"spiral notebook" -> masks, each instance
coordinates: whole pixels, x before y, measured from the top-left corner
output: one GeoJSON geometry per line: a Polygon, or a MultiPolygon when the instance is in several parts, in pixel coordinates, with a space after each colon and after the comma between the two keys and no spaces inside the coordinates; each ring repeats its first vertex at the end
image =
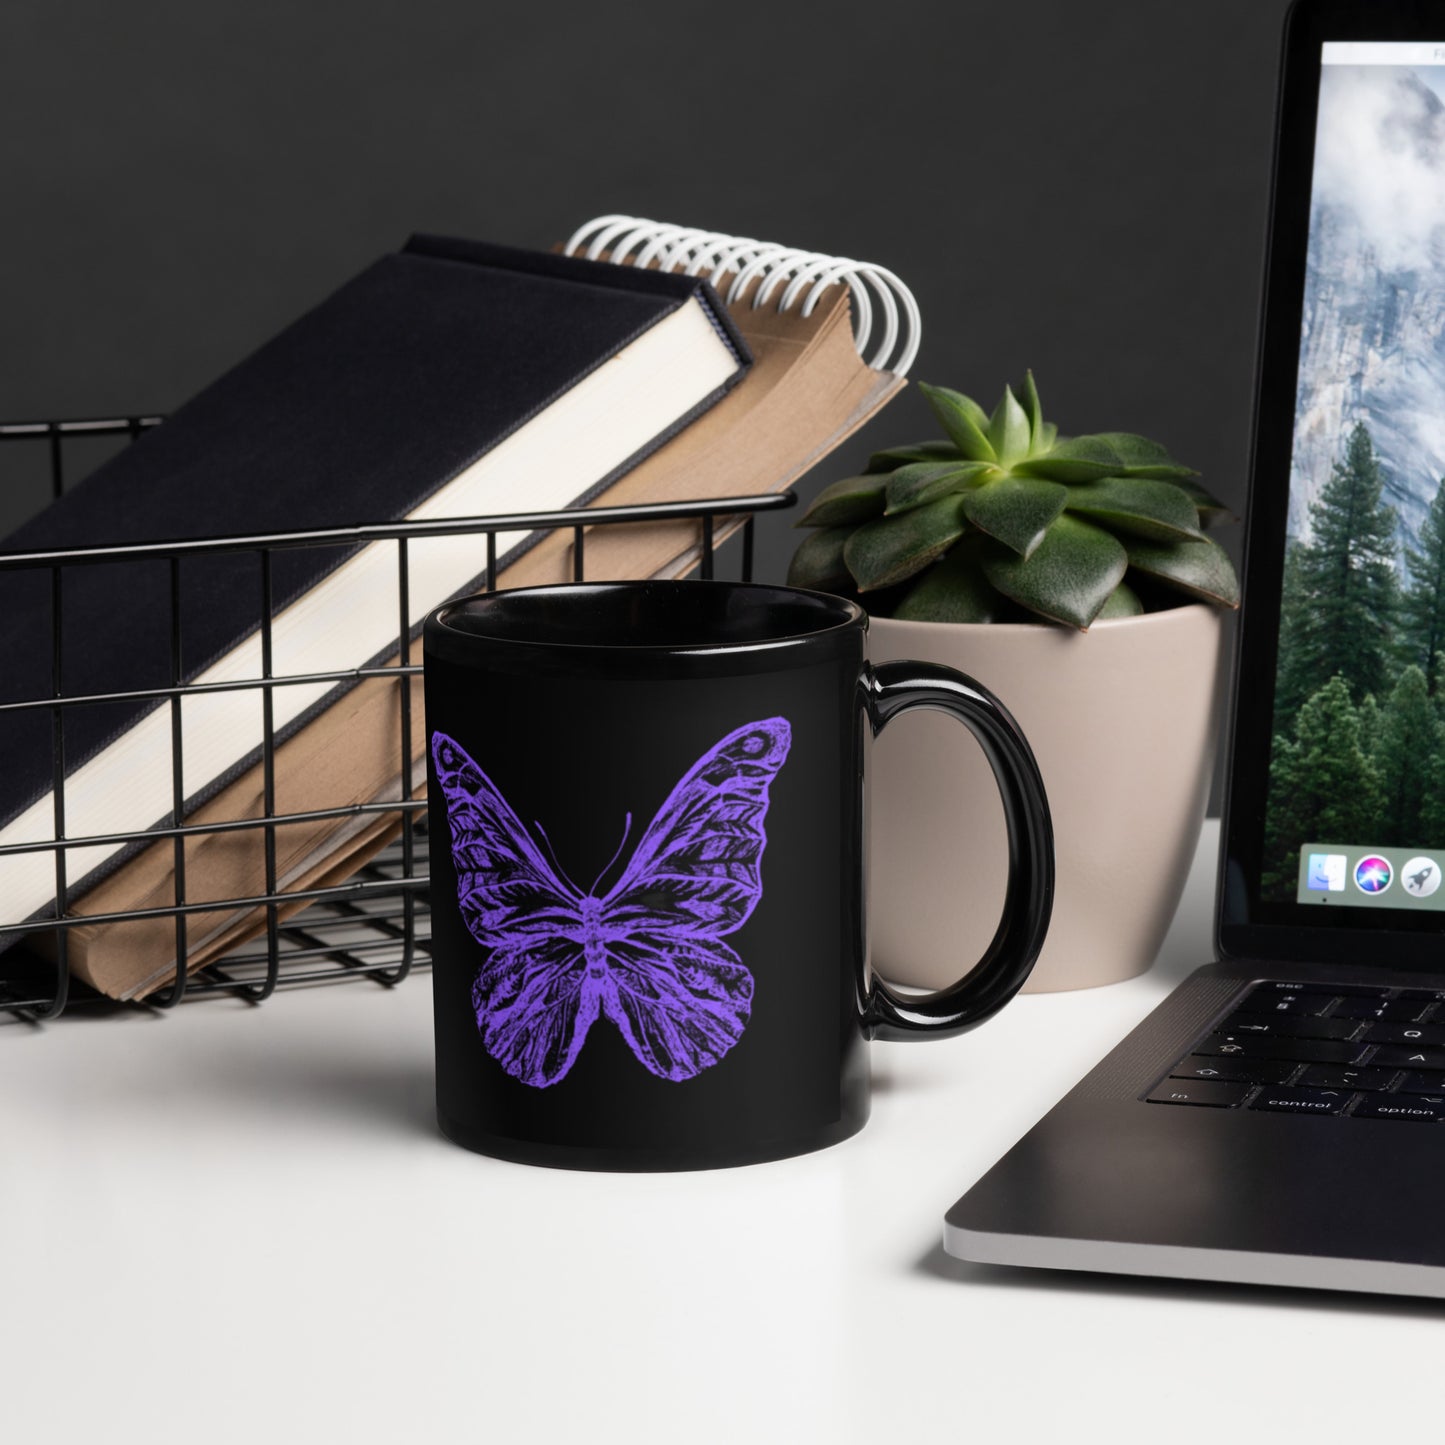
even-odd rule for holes
{"type": "MultiPolygon", "coordinates": [[[[782,491],[849,437],[901,389],[921,343],[923,320],[909,287],[884,266],[778,244],[621,215],[606,215],[581,225],[561,249],[566,253],[630,266],[674,271],[711,280],[753,353],[753,370],[729,395],[609,489],[597,504],[618,505],[656,500],[694,500],[782,491]]],[[[587,577],[595,580],[684,575],[699,563],[699,539],[696,524],[670,523],[639,527],[592,529],[584,539],[587,577]]],[[[572,537],[555,534],[505,574],[504,586],[563,581],[572,577],[572,537]]],[[[741,523],[721,523],[717,541],[741,523]]]]}
{"type": "MultiPolygon", "coordinates": [[[[902,388],[922,335],[918,307],[907,287],[883,267],[765,242],[623,216],[606,216],[587,222],[560,249],[567,254],[711,280],[754,356],[752,369],[720,400],[587,504],[599,506],[748,495],[782,490],[847,438],[902,388]]],[[[399,713],[395,683],[374,678],[281,744],[274,762],[279,813],[395,799],[399,794],[399,713]]],[[[173,920],[160,918],[71,929],[69,962],[76,975],[114,997],[136,997],[164,986],[175,976],[173,920]]],[[[278,830],[278,877],[283,888],[300,891],[340,881],[397,834],[399,816],[370,814],[346,824],[288,825],[278,830]]],[[[592,528],[584,536],[586,575],[592,580],[685,575],[699,560],[699,532],[695,521],[592,528]]],[[[264,891],[265,861],[260,834],[246,830],[204,835],[187,847],[187,897],[194,902],[254,896],[264,891]]],[[[71,911],[81,914],[164,907],[172,895],[173,847],[168,840],[147,849],[89,892],[71,911]]],[[[264,929],[264,909],[225,908],[191,915],[187,966],[200,967],[264,929]]],[[[573,536],[570,529],[544,538],[500,572],[502,587],[568,581],[573,577],[573,536]]],[[[263,781],[259,763],[204,805],[192,823],[260,816],[263,781]]],[[[424,780],[420,688],[413,688],[414,788],[424,780]]],[[[719,519],[717,542],[740,523],[719,519]]]]}

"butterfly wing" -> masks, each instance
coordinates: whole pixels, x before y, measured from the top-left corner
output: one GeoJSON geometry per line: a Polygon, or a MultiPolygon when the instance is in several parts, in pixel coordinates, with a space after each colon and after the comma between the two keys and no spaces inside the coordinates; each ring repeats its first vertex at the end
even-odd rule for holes
{"type": "Polygon", "coordinates": [[[432,734],[432,749],[437,778],[446,803],[461,911],[471,934],[486,947],[505,945],[520,937],[545,936],[578,923],[580,895],[560,879],[536,846],[529,833],[492,782],[460,745],[440,731],[432,734]]]}
{"type": "Polygon", "coordinates": [[[750,1016],[754,980],[738,956],[721,938],[746,922],[762,896],[761,860],[766,844],[765,822],[771,784],[788,755],[792,732],[785,718],[775,717],[734,730],[702,756],[673,790],[644,835],[618,884],[603,899],[602,913],[608,937],[608,970],[601,987],[601,1005],[642,1064],[657,1076],[680,1082],[717,1063],[739,1040],[750,1016]]]}
{"type": "Polygon", "coordinates": [[[599,980],[589,975],[582,947],[570,939],[559,937],[534,938],[495,950],[479,972],[472,990],[473,1004],[486,1051],[512,1076],[534,1087],[550,1087],[568,1074],[601,1007],[599,980]]]}
{"type": "Polygon", "coordinates": [[[489,952],[473,987],[473,1002],[486,1051],[513,1076],[536,1087],[547,1087],[566,1076],[600,1007],[598,982],[589,977],[580,937],[580,894],[557,876],[494,784],[459,744],[441,732],[432,733],[432,750],[437,779],[446,805],[460,912],[471,935],[489,952]]]}
{"type": "Polygon", "coordinates": [[[735,952],[721,940],[696,941],[685,938],[664,938],[641,930],[608,945],[608,969],[600,989],[600,1004],[639,1061],[655,1075],[676,1082],[691,1078],[720,1060],[740,1038],[750,1016],[754,979],[735,952]]]}
{"type": "Polygon", "coordinates": [[[748,919],[762,895],[760,864],[767,840],[764,825],[769,803],[769,787],[788,756],[792,732],[786,719],[777,716],[736,729],[704,754],[672,791],[645,833],[620,880],[603,901],[609,925],[633,923],[669,937],[709,940],[736,930],[748,919]]]}

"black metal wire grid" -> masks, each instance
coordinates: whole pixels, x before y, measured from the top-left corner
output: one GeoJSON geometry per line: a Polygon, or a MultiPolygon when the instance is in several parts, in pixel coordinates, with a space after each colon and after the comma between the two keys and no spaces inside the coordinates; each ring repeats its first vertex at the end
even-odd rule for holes
{"type": "MultiPolygon", "coordinates": [[[[698,523],[700,577],[716,576],[720,541],[741,521],[738,576],[752,578],[756,515],[794,505],[788,492],[710,500],[362,525],[315,530],[0,555],[0,569],[48,572],[52,621],[50,695],[0,703],[0,713],[42,709],[51,717],[53,837],[0,847],[0,854],[51,853],[54,861],[54,907],[48,916],[0,926],[0,942],[17,944],[0,954],[0,1010],[36,1023],[59,1017],[72,1002],[99,997],[72,978],[68,943],[72,928],[172,919],[176,960],[187,959],[188,922],[195,914],[265,909],[263,937],[197,969],[178,968],[173,981],[143,999],[143,1006],[165,1009],[191,998],[222,995],[261,1003],[280,987],[361,978],[392,987],[430,960],[425,801],[412,786],[412,687],[423,669],[413,658],[408,547],[414,539],[476,534],[485,546],[484,591],[497,587],[499,532],[571,530],[573,580],[585,580],[586,535],[592,527],[688,520],[698,523]],[[277,673],[273,665],[272,562],[282,548],[394,544],[397,563],[397,661],[318,674],[277,673]],[[395,685],[399,715],[399,798],[301,812],[277,811],[275,689],[282,687],[359,682],[375,677],[395,685]],[[72,568],[141,559],[163,562],[169,568],[170,684],[121,692],[67,694],[63,686],[66,644],[61,623],[65,578],[72,568]],[[169,709],[172,820],[141,831],[70,837],[67,831],[65,717],[76,708],[139,702],[169,709]],[[182,705],[187,696],[216,691],[261,693],[263,805],[260,816],[199,823],[186,821],[182,705]],[[260,676],[202,686],[184,681],[182,572],[186,559],[222,553],[252,553],[259,561],[260,676]],[[398,840],[340,884],[301,890],[278,887],[276,833],[282,827],[373,815],[394,815],[405,821],[398,840]],[[169,838],[174,849],[172,899],[164,906],[77,915],[67,858],[77,848],[152,844],[169,838]],[[186,895],[186,840],[233,830],[262,831],[266,888],[259,894],[191,902],[186,895]],[[52,940],[49,959],[24,946],[43,934],[52,940]],[[298,904],[305,908],[283,920],[281,910],[298,904]]],[[[82,439],[134,439],[163,418],[137,417],[0,424],[0,444],[44,450],[52,497],[65,490],[69,447],[82,439]]]]}

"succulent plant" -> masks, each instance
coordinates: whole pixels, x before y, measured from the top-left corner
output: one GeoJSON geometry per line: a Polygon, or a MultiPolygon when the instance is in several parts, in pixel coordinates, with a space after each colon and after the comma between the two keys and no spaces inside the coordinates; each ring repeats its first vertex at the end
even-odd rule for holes
{"type": "Polygon", "coordinates": [[[1044,418],[1031,372],[1017,394],[1008,386],[992,414],[958,391],[919,383],[947,439],[885,449],[872,456],[865,474],[834,482],[818,496],[797,525],[812,529],[794,554],[788,577],[793,585],[854,595],[873,613],[902,619],[969,623],[1042,619],[1086,630],[1092,622],[1201,599],[1226,607],[1238,606],[1238,581],[1228,555],[1203,530],[1228,511],[1195,481],[1196,473],[1175,461],[1163,446],[1137,435],[1114,432],[1064,438],[1044,418]]]}

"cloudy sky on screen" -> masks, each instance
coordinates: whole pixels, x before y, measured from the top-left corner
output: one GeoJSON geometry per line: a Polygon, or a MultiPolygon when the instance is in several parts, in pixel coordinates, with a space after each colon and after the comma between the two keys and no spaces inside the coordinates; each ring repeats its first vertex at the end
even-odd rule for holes
{"type": "Polygon", "coordinates": [[[1345,206],[1354,213],[1385,271],[1445,265],[1445,67],[1405,67],[1330,65],[1323,69],[1317,137],[1314,189],[1315,203],[1345,206]]]}

